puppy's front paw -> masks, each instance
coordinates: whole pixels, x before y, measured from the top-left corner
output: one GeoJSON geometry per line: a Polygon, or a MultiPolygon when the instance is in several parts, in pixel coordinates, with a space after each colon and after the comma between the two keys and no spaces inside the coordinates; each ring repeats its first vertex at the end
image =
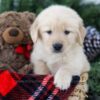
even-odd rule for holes
{"type": "Polygon", "coordinates": [[[56,86],[57,87],[61,89],[62,90],[68,89],[70,86],[72,77],[71,76],[71,75],[58,72],[57,72],[54,78],[54,83],[56,86]]]}

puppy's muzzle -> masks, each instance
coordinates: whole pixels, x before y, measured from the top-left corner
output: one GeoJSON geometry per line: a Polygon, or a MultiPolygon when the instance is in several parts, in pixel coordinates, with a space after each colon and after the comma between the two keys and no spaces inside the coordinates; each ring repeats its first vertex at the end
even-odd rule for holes
{"type": "Polygon", "coordinates": [[[53,51],[57,53],[61,52],[62,50],[63,45],[60,43],[57,43],[53,44],[53,51]]]}

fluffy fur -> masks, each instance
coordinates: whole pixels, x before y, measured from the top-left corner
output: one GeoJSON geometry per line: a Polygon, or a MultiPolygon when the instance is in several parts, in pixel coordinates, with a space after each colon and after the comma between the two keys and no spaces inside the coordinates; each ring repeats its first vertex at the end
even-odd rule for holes
{"type": "Polygon", "coordinates": [[[82,19],[80,17],[74,10],[68,7],[58,5],[54,5],[47,8],[38,15],[35,21],[31,27],[31,36],[34,43],[34,49],[31,55],[31,61],[34,65],[34,73],[37,74],[45,74],[52,73],[50,74],[54,75],[54,81],[55,85],[61,89],[68,89],[68,88],[70,85],[72,78],[73,75],[79,75],[82,73],[90,70],[90,66],[83,51],[83,42],[85,35],[85,30],[82,19]],[[58,53],[54,52],[53,49],[53,44],[55,43],[61,43],[63,46],[62,51],[58,53]],[[69,32],[67,33],[69,34],[65,34],[65,31],[69,32]]]}

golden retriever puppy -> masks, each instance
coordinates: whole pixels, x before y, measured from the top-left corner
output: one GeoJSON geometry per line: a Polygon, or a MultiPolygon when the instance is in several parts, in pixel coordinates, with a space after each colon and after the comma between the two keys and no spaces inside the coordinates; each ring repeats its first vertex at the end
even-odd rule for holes
{"type": "Polygon", "coordinates": [[[53,76],[54,74],[54,84],[61,89],[68,89],[70,85],[72,78],[73,75],[79,75],[83,72],[89,71],[90,70],[90,66],[83,51],[83,42],[85,34],[85,29],[83,25],[83,22],[79,15],[73,10],[71,8],[59,5],[54,5],[52,6],[51,6],[42,11],[37,17],[35,21],[32,25],[30,30],[32,39],[34,43],[34,49],[31,55],[31,61],[34,65],[34,73],[37,74],[42,74],[40,75],[51,73],[53,76]]]}

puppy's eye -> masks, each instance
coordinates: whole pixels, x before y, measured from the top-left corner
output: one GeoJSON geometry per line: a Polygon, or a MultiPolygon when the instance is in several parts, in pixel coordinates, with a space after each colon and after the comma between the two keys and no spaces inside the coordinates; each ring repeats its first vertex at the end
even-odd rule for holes
{"type": "Polygon", "coordinates": [[[53,31],[49,30],[47,31],[46,32],[46,33],[51,34],[53,33],[51,32],[53,31]]]}
{"type": "Polygon", "coordinates": [[[67,30],[66,30],[63,32],[67,35],[71,32],[67,30]]]}

